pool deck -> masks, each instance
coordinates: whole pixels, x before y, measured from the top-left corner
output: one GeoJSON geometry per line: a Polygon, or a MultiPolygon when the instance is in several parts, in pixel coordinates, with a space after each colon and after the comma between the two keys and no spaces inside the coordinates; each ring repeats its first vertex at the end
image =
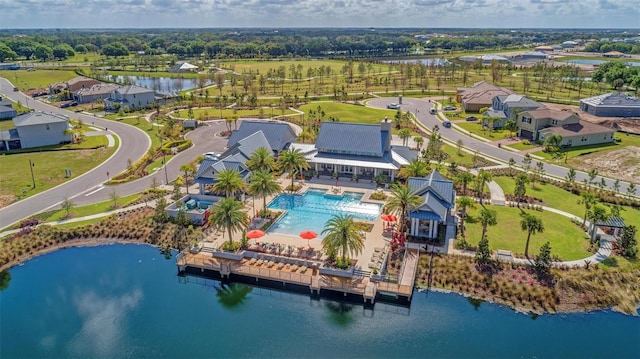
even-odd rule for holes
{"type": "MultiPolygon", "coordinates": [[[[202,271],[209,270],[217,272],[223,277],[234,275],[280,282],[284,285],[289,284],[308,286],[312,294],[327,290],[360,296],[367,302],[373,303],[376,295],[381,293],[404,297],[410,300],[413,290],[413,284],[418,260],[406,261],[402,267],[402,272],[398,275],[399,283],[383,282],[372,273],[374,268],[381,270],[389,251],[390,231],[384,231],[385,224],[379,216],[372,222],[373,226],[371,232],[365,232],[365,245],[362,252],[353,259],[355,263],[351,276],[340,273],[335,274],[321,268],[324,258],[321,239],[304,240],[299,237],[274,233],[267,233],[259,239],[249,241],[249,249],[237,255],[226,255],[218,250],[229,237],[221,231],[210,233],[202,244],[202,250],[197,253],[184,252],[180,254],[177,263],[179,270],[183,271],[189,268],[202,271]],[[263,253],[262,243],[268,243],[265,248],[263,253]]],[[[339,192],[364,192],[362,202],[385,203],[369,199],[369,195],[375,190],[375,184],[351,182],[343,182],[339,192]]],[[[324,181],[315,179],[311,181],[300,182],[304,187],[297,193],[303,193],[309,188],[325,189],[333,194],[336,180],[324,181]]],[[[252,211],[251,200],[247,200],[249,211],[252,211]]],[[[238,240],[241,233],[234,233],[234,240],[238,240]]],[[[415,257],[406,255],[405,258],[415,258],[419,254],[415,253],[415,257]]]]}

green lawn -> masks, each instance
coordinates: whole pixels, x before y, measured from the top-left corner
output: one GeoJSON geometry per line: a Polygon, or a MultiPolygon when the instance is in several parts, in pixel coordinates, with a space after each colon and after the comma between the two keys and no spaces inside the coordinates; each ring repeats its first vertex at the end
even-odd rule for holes
{"type": "MultiPolygon", "coordinates": [[[[557,162],[564,162],[565,157],[565,153],[569,164],[571,164],[571,159],[590,154],[597,153],[601,155],[607,151],[616,150],[620,149],[626,146],[631,146],[640,147],[640,135],[635,135],[619,133],[615,133],[616,142],[604,144],[581,146],[561,151],[562,156],[558,156],[557,162]]],[[[552,154],[545,152],[541,150],[534,153],[535,154],[549,160],[553,158],[552,154]]]]}
{"type": "MultiPolygon", "coordinates": [[[[286,70],[286,76],[290,76],[289,69],[292,64],[297,67],[302,66],[302,77],[306,78],[309,67],[317,69],[322,66],[331,68],[331,74],[341,74],[341,69],[346,63],[345,61],[333,60],[323,60],[319,61],[313,60],[275,60],[271,61],[223,61],[217,64],[216,66],[231,70],[240,73],[246,73],[251,72],[256,73],[265,74],[270,70],[276,70],[283,65],[286,70]]],[[[373,69],[376,74],[379,70],[382,72],[388,72],[389,66],[385,64],[377,64],[373,63],[373,69]]],[[[359,78],[358,72],[354,70],[354,77],[359,78]]],[[[358,63],[356,60],[354,63],[354,69],[357,69],[358,63]]],[[[325,77],[325,82],[330,82],[329,77],[325,77]]]]}
{"type": "Polygon", "coordinates": [[[163,167],[163,162],[166,158],[167,163],[174,156],[172,155],[167,155],[163,157],[160,157],[156,160],[148,165],[145,169],[149,174],[153,173],[154,171],[159,170],[163,167]]]}
{"type": "MultiPolygon", "coordinates": [[[[524,210],[541,219],[545,228],[545,232],[532,235],[529,248],[530,255],[538,253],[540,248],[546,241],[550,242],[552,249],[552,255],[556,255],[565,260],[575,260],[584,258],[592,255],[587,250],[589,243],[588,237],[579,227],[572,223],[568,217],[560,216],[552,212],[546,211],[524,210]]],[[[497,211],[497,226],[488,227],[487,233],[491,250],[501,249],[508,250],[523,257],[526,242],[527,232],[521,230],[520,226],[521,216],[521,210],[517,208],[491,206],[490,209],[497,211]]],[[[468,242],[475,246],[479,243],[481,232],[481,226],[477,218],[481,207],[479,205],[474,209],[470,211],[470,216],[466,222],[468,242]]]]}
{"type": "Polygon", "coordinates": [[[338,119],[341,122],[360,123],[367,124],[378,124],[383,120],[386,115],[391,121],[395,117],[397,110],[378,109],[370,108],[358,105],[349,104],[334,102],[316,102],[310,104],[302,105],[299,109],[307,114],[312,110],[317,112],[319,107],[325,112],[325,121],[331,116],[338,119]]]}
{"type": "MultiPolygon", "coordinates": [[[[65,168],[70,168],[73,179],[92,169],[112,155],[118,147],[116,142],[116,146],[110,148],[66,150],[20,153],[4,154],[0,155],[0,168],[9,170],[3,170],[0,179],[0,197],[5,205],[19,199],[27,197],[54,187],[69,180],[65,176],[65,168]],[[34,163],[33,171],[36,187],[32,189],[32,180],[29,165],[29,159],[34,163]]],[[[103,141],[106,145],[106,138],[102,137],[89,137],[81,146],[89,142],[103,141]]],[[[60,193],[61,200],[65,195],[71,196],[75,193],[60,193]]],[[[75,145],[62,145],[62,147],[75,145]]]]}
{"type": "Polygon", "coordinates": [[[161,141],[158,132],[159,127],[150,123],[141,115],[134,118],[120,118],[116,115],[110,115],[103,118],[128,124],[136,127],[142,130],[151,138],[152,146],[154,148],[160,146],[161,141]]]}
{"type": "MultiPolygon", "coordinates": [[[[77,218],[106,212],[112,210],[113,201],[106,201],[84,206],[74,207],[70,210],[70,218],[77,218]]],[[[119,207],[125,207],[135,201],[139,198],[139,194],[133,194],[131,195],[122,197],[117,199],[117,203],[119,207]]],[[[66,211],[61,209],[49,215],[49,217],[43,220],[46,222],[54,222],[60,220],[65,219],[66,211]]],[[[102,190],[112,192],[108,187],[102,190]]]]}
{"type": "Polygon", "coordinates": [[[482,122],[480,121],[469,122],[465,121],[456,123],[456,125],[474,134],[491,141],[500,140],[510,136],[511,134],[509,131],[501,129],[493,130],[491,131],[487,129],[483,131],[482,122]]]}
{"type": "Polygon", "coordinates": [[[536,145],[529,142],[527,145],[524,141],[522,141],[512,144],[508,144],[508,147],[518,150],[523,151],[521,150],[526,150],[537,147],[536,146],[536,145]]]}
{"type": "Polygon", "coordinates": [[[31,71],[21,70],[11,71],[5,70],[7,71],[0,71],[0,77],[6,78],[22,91],[37,88],[48,88],[49,85],[56,82],[63,82],[78,76],[74,71],[66,70],[43,70],[31,71]]]}
{"type": "MultiPolygon", "coordinates": [[[[260,109],[240,110],[225,109],[221,110],[216,108],[198,108],[193,110],[193,118],[197,119],[216,118],[231,118],[234,116],[238,116],[238,118],[249,117],[256,117],[260,115],[260,109]]],[[[279,116],[283,115],[282,111],[279,109],[274,109],[265,107],[262,114],[266,119],[272,116],[279,116]]],[[[174,116],[179,118],[188,119],[189,117],[188,110],[180,110],[173,113],[174,116]]],[[[284,115],[288,115],[297,113],[286,108],[285,110],[284,115]]]]}
{"type": "Polygon", "coordinates": [[[473,154],[468,153],[460,150],[460,155],[458,155],[458,151],[457,147],[455,147],[448,145],[443,145],[441,149],[443,152],[447,153],[450,157],[445,161],[450,163],[455,161],[459,165],[466,167],[471,167],[473,163],[473,154]]]}

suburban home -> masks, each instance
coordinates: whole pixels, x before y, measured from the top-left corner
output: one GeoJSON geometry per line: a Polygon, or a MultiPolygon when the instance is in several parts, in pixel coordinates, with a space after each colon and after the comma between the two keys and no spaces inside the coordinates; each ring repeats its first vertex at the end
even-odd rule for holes
{"type": "Polygon", "coordinates": [[[0,98],[0,120],[9,119],[13,118],[17,115],[17,111],[12,107],[13,103],[12,102],[7,100],[3,100],[1,96],[0,98]]]}
{"type": "Polygon", "coordinates": [[[603,57],[610,58],[620,58],[628,56],[628,55],[618,51],[612,51],[602,54],[603,57]]]}
{"type": "Polygon", "coordinates": [[[379,175],[384,175],[388,181],[394,181],[399,169],[417,157],[417,151],[411,150],[405,146],[391,146],[391,131],[392,121],[386,118],[378,125],[334,122],[322,122],[316,144],[305,144],[295,143],[291,144],[291,148],[300,150],[305,156],[310,166],[318,175],[339,176],[360,179],[372,179],[379,175]]]}
{"type": "Polygon", "coordinates": [[[18,70],[21,68],[20,65],[19,65],[15,63],[0,63],[0,70],[18,70]]]}
{"type": "Polygon", "coordinates": [[[233,130],[228,140],[227,146],[232,147],[236,145],[238,141],[242,140],[255,133],[261,131],[266,138],[269,145],[268,147],[276,154],[288,148],[290,144],[296,140],[297,136],[291,125],[285,122],[265,121],[259,121],[243,120],[240,126],[237,130],[233,130]]]}
{"type": "Polygon", "coordinates": [[[539,52],[553,52],[553,50],[554,50],[552,46],[544,45],[540,46],[538,46],[534,48],[534,51],[539,52]]]}
{"type": "Polygon", "coordinates": [[[486,107],[488,108],[492,106],[494,97],[501,95],[510,95],[514,92],[506,88],[496,86],[480,80],[480,82],[476,83],[471,87],[462,87],[458,88],[456,98],[457,102],[462,104],[463,109],[467,112],[479,112],[480,109],[486,107]]]}
{"type": "Polygon", "coordinates": [[[580,100],[580,109],[583,111],[596,116],[605,117],[640,117],[640,99],[623,93],[616,92],[596,96],[580,100]]]}
{"type": "Polygon", "coordinates": [[[80,90],[84,88],[89,88],[95,85],[100,84],[103,82],[94,79],[83,76],[79,76],[65,82],[61,82],[55,83],[49,86],[49,93],[53,94],[68,90],[71,95],[75,94],[80,90]]]}
{"type": "Polygon", "coordinates": [[[614,135],[615,131],[609,128],[591,123],[580,119],[578,115],[572,112],[555,110],[545,108],[536,110],[522,112],[518,116],[517,124],[519,128],[518,133],[520,137],[535,141],[542,141],[554,134],[562,136],[561,146],[572,147],[612,142],[614,141],[614,135]]]}
{"type": "MultiPolygon", "coordinates": [[[[500,120],[493,123],[494,128],[500,128],[504,126],[507,120],[512,118],[515,119],[516,113],[546,107],[540,103],[517,94],[512,94],[510,95],[503,95],[495,96],[493,99],[491,108],[484,113],[482,117],[495,118],[499,118],[500,120]]],[[[484,121],[485,125],[489,125],[489,121],[485,118],[484,121]]]]}
{"type": "Polygon", "coordinates": [[[456,234],[457,218],[452,213],[455,203],[455,193],[453,181],[447,179],[435,171],[425,178],[409,177],[407,183],[411,191],[422,197],[423,201],[420,206],[409,214],[410,222],[410,236],[431,239],[442,238],[443,235],[445,239],[454,238],[456,234]]]}
{"type": "Polygon", "coordinates": [[[0,134],[0,150],[5,150],[45,146],[71,142],[73,137],[68,130],[72,129],[69,123],[69,117],[62,115],[42,112],[37,112],[25,113],[13,118],[15,128],[4,131],[0,134]]]}
{"type": "Polygon", "coordinates": [[[89,103],[108,98],[112,92],[120,87],[120,85],[109,83],[99,83],[87,88],[83,88],[77,91],[73,96],[75,101],[79,103],[89,103]]]}
{"type": "Polygon", "coordinates": [[[141,108],[146,108],[155,104],[155,91],[142,87],[134,85],[128,85],[126,86],[120,87],[114,90],[110,93],[108,98],[104,99],[105,108],[109,110],[117,110],[121,108],[126,111],[141,108]]]}
{"type": "Polygon", "coordinates": [[[182,61],[178,61],[174,65],[167,69],[168,72],[180,73],[181,72],[195,72],[198,70],[198,66],[193,65],[187,62],[182,61]]]}

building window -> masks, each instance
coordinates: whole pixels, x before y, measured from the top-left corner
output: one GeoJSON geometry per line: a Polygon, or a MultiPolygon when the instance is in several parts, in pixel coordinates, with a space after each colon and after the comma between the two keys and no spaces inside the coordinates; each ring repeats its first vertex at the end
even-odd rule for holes
{"type": "Polygon", "coordinates": [[[527,117],[522,117],[522,122],[525,123],[531,124],[532,120],[531,118],[527,117]]]}
{"type": "Polygon", "coordinates": [[[46,130],[50,130],[50,128],[49,124],[46,124],[46,130]]]}
{"type": "Polygon", "coordinates": [[[552,126],[557,126],[558,122],[558,120],[554,119],[553,118],[551,122],[552,126]]]}

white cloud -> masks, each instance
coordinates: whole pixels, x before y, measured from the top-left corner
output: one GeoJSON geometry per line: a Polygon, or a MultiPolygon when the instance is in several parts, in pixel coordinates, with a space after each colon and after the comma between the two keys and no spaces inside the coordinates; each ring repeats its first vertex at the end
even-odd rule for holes
{"type": "Polygon", "coordinates": [[[36,0],[0,0],[0,26],[4,28],[30,28],[127,27],[256,27],[263,26],[286,27],[322,27],[337,26],[360,27],[592,27],[620,27],[637,28],[640,17],[640,9],[634,1],[620,0],[409,0],[402,1],[392,0],[123,0],[119,1],[77,0],[40,1],[36,0]]]}

